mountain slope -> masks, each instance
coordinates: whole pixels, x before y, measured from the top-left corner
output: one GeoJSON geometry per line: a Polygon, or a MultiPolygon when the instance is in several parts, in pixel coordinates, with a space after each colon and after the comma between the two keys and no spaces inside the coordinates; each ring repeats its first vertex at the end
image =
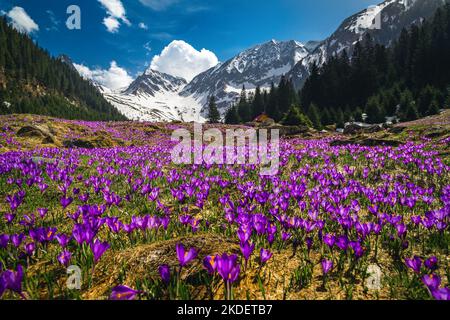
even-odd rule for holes
{"type": "Polygon", "coordinates": [[[200,106],[194,99],[180,95],[181,90],[185,87],[188,82],[184,79],[153,70],[149,68],[145,73],[140,76],[125,90],[121,92],[104,92],[104,97],[128,118],[134,120],[157,121],[169,121],[173,120],[192,121],[205,121],[200,115],[200,106]]]}
{"type": "Polygon", "coordinates": [[[112,105],[108,103],[95,87],[85,80],[62,59],[53,58],[44,50],[40,48],[26,35],[20,33],[8,25],[6,19],[2,17],[0,21],[0,114],[23,113],[30,113],[53,116],[70,119],[101,120],[121,120],[125,119],[112,105]]]}
{"type": "Polygon", "coordinates": [[[321,65],[334,55],[340,55],[345,49],[350,56],[356,42],[362,40],[368,32],[376,43],[388,46],[398,38],[403,28],[406,28],[413,24],[419,23],[424,19],[431,17],[439,7],[445,4],[445,0],[388,0],[377,5],[362,11],[346,19],[332,35],[324,41],[309,55],[295,66],[287,75],[293,79],[296,86],[300,88],[303,84],[309,74],[309,67],[314,63],[321,65]]]}
{"type": "Polygon", "coordinates": [[[308,51],[302,43],[296,41],[280,42],[273,40],[272,41],[259,45],[244,51],[228,61],[209,70],[195,77],[186,87],[181,94],[185,97],[190,97],[195,99],[199,104],[203,106],[202,113],[206,113],[205,107],[207,103],[208,96],[215,95],[219,110],[223,113],[239,96],[241,89],[245,85],[247,89],[255,89],[257,86],[269,88],[272,82],[278,83],[282,75],[290,71],[294,65],[300,61],[308,55],[308,51]]]}

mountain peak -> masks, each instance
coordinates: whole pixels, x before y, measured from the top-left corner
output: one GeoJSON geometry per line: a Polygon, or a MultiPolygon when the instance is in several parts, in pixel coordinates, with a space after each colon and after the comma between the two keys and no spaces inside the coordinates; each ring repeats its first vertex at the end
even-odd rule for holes
{"type": "Polygon", "coordinates": [[[150,67],[146,69],[143,75],[150,77],[169,78],[174,78],[171,80],[187,82],[184,78],[178,76],[174,76],[160,71],[155,70],[150,67]]]}

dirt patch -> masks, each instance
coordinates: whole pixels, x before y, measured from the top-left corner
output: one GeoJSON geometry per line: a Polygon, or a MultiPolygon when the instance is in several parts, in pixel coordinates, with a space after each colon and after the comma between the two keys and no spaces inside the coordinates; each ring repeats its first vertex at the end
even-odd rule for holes
{"type": "Polygon", "coordinates": [[[122,284],[134,286],[137,280],[159,277],[158,269],[160,265],[167,264],[172,268],[177,266],[178,262],[175,248],[177,243],[182,243],[187,248],[195,247],[200,250],[198,258],[183,271],[183,278],[188,278],[201,270],[201,258],[208,255],[224,253],[237,253],[240,249],[236,242],[217,235],[203,234],[193,236],[182,237],[165,241],[156,242],[148,245],[142,245],[119,252],[115,251],[108,251],[97,266],[95,270],[93,287],[82,296],[86,299],[107,299],[112,288],[117,285],[122,284]]]}

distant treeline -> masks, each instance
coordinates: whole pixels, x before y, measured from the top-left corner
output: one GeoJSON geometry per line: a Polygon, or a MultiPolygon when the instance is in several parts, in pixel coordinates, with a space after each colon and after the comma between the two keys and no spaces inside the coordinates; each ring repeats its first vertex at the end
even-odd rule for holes
{"type": "Polygon", "coordinates": [[[386,117],[395,116],[403,122],[438,113],[440,109],[450,107],[450,4],[438,9],[432,19],[403,30],[399,39],[388,48],[375,43],[369,34],[355,46],[351,56],[344,50],[339,55],[332,57],[320,67],[314,64],[310,67],[310,75],[300,91],[296,91],[291,81],[283,76],[278,87],[273,86],[268,93],[257,88],[255,94],[249,95],[243,90],[240,100],[228,110],[225,119],[226,123],[240,123],[252,121],[255,117],[264,112],[275,120],[291,124],[310,124],[319,129],[326,125],[335,124],[341,128],[346,121],[362,121],[363,112],[367,114],[367,123],[383,123],[386,117]]]}
{"type": "Polygon", "coordinates": [[[0,17],[0,114],[23,113],[28,113],[52,116],[69,119],[98,120],[126,120],[111,104],[109,104],[101,94],[90,82],[83,79],[74,68],[56,58],[51,57],[49,53],[38,46],[28,35],[19,32],[7,24],[6,18],[0,17]]]}

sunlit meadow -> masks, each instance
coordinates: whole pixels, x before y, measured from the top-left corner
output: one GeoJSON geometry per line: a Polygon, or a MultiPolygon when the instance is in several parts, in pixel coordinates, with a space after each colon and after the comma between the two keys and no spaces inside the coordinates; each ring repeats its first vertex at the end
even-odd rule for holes
{"type": "Polygon", "coordinates": [[[1,116],[0,138],[0,295],[2,299],[323,299],[449,299],[450,259],[450,183],[448,153],[449,137],[425,138],[411,128],[398,137],[404,139],[399,147],[346,144],[339,146],[331,142],[345,138],[334,134],[316,135],[308,138],[296,137],[280,140],[280,172],[274,176],[259,176],[258,165],[174,165],[169,154],[174,146],[170,133],[179,127],[193,128],[188,124],[112,123],[69,121],[40,117],[1,116]],[[16,137],[17,130],[27,124],[48,126],[57,139],[46,147],[34,138],[16,137]],[[68,139],[89,140],[91,148],[64,148],[60,142],[68,139]]]}

